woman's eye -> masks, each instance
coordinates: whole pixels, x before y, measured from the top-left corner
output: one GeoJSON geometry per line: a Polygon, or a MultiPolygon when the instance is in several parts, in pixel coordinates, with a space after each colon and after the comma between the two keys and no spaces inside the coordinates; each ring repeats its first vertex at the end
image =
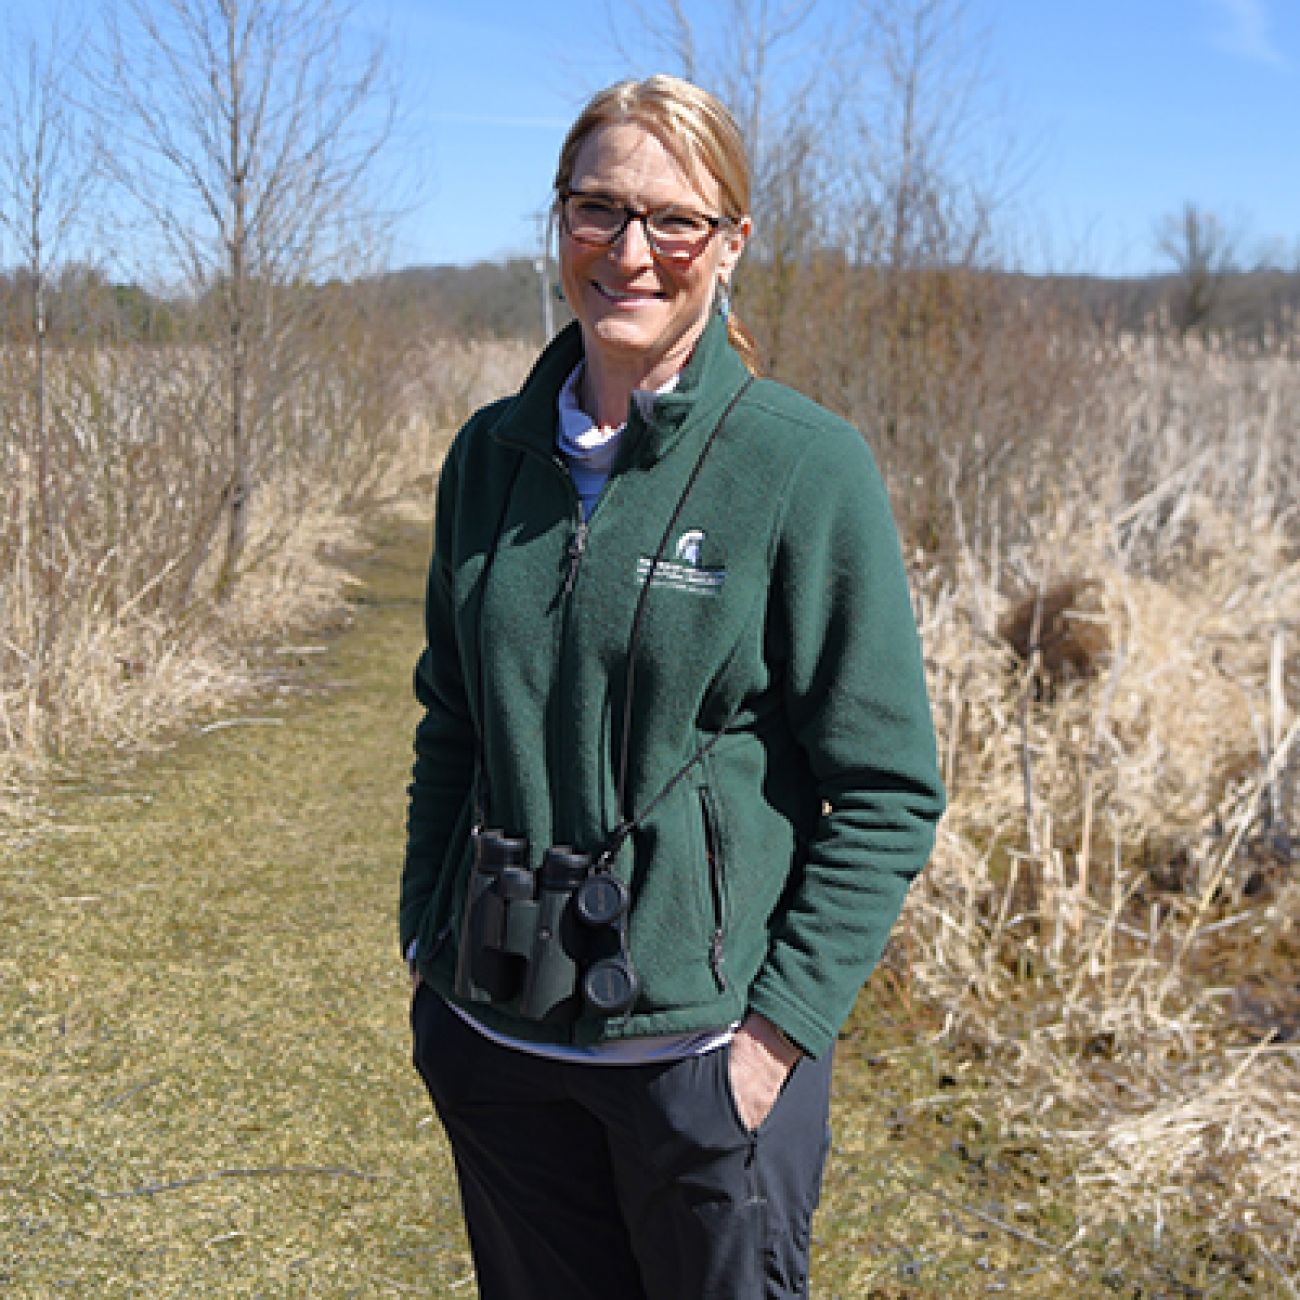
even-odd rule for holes
{"type": "Polygon", "coordinates": [[[702,232],[706,224],[699,216],[690,213],[667,211],[656,214],[652,219],[655,226],[668,234],[689,234],[702,232]]]}

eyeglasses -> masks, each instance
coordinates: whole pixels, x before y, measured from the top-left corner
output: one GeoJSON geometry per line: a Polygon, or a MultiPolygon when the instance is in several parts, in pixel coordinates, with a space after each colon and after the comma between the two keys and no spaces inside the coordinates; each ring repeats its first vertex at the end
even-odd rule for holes
{"type": "Polygon", "coordinates": [[[670,205],[650,210],[638,210],[598,194],[567,190],[560,194],[560,217],[562,228],[575,241],[592,246],[608,246],[615,243],[633,221],[641,221],[648,244],[656,256],[669,260],[686,261],[696,257],[719,227],[733,224],[733,218],[701,213],[688,208],[670,205]]]}

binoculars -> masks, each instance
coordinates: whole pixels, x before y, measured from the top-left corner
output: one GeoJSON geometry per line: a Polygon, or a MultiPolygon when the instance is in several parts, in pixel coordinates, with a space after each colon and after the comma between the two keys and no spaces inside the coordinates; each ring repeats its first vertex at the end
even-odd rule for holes
{"type": "Polygon", "coordinates": [[[493,830],[478,830],[474,836],[474,858],[462,923],[454,989],[458,998],[512,1008],[521,1017],[535,1021],[572,1022],[585,1008],[600,1016],[614,1016],[628,1012],[640,992],[640,982],[630,959],[627,940],[628,886],[607,871],[594,869],[591,856],[567,846],[548,847],[536,872],[527,866],[528,841],[493,830]]]}

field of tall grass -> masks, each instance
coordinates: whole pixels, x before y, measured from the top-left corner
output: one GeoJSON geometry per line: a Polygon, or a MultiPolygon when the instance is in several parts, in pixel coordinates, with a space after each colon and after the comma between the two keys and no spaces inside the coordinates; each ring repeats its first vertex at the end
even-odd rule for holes
{"type": "Polygon", "coordinates": [[[0,816],[20,817],[40,781],[111,753],[136,753],[171,733],[177,723],[267,683],[277,673],[274,651],[289,632],[342,614],[348,576],[340,561],[356,549],[367,516],[411,496],[415,481],[432,475],[445,429],[469,407],[508,387],[519,371],[523,348],[433,341],[380,357],[381,344],[320,357],[283,391],[261,426],[248,540],[230,591],[216,590],[227,477],[222,359],[215,347],[88,347],[56,352],[47,362],[38,414],[36,356],[22,347],[0,350],[0,816]]]}
{"type": "MultiPolygon", "coordinates": [[[[947,400],[905,400],[861,384],[827,394],[820,376],[805,384],[870,430],[894,493],[914,582],[951,809],[886,961],[901,995],[926,1007],[937,1038],[955,1045],[992,1080],[988,1103],[1004,1131],[1065,1146],[1099,1224],[1133,1217],[1158,1241],[1169,1217],[1203,1221],[1207,1241],[1237,1239],[1292,1293],[1300,1263],[1300,885],[1295,856],[1300,825],[1297,640],[1300,636],[1300,337],[1245,343],[1162,336],[1048,335],[1038,328],[999,350],[948,343],[947,400]],[[882,431],[872,417],[875,402],[893,413],[882,431]]],[[[196,348],[84,349],[52,356],[38,440],[31,356],[13,347],[0,354],[0,837],[39,823],[43,782],[155,744],[194,717],[273,681],[297,629],[345,614],[346,557],[360,545],[365,519],[426,489],[446,432],[470,407],[512,387],[530,358],[529,346],[428,343],[352,358],[282,396],[259,460],[249,541],[235,587],[222,598],[212,589],[211,512],[220,505],[220,393],[211,356],[196,348]]]]}
{"type": "Polygon", "coordinates": [[[1300,826],[1296,640],[1300,632],[1300,441],[1294,420],[1300,397],[1296,340],[1270,349],[1148,337],[1118,339],[1098,349],[1087,399],[1063,412],[1038,498],[1023,499],[1023,525],[1008,536],[952,494],[953,565],[930,564],[917,554],[916,587],[952,804],[933,863],[911,901],[899,969],[944,1016],[943,1033],[962,1041],[1006,1083],[996,1102],[1003,1124],[1070,1144],[1099,1221],[1139,1212],[1157,1235],[1172,1212],[1202,1221],[1209,1241],[1247,1238],[1293,1278],[1300,1261],[1300,895],[1295,836],[1300,826]]]}

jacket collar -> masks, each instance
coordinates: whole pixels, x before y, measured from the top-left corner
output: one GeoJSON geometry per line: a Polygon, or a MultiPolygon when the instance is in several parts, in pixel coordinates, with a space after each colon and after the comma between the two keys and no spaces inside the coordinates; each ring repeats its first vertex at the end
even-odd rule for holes
{"type": "MultiPolygon", "coordinates": [[[[618,460],[623,463],[653,464],[697,425],[711,426],[748,375],[744,365],[727,340],[725,321],[712,315],[682,373],[678,388],[657,398],[650,419],[643,419],[633,403],[618,460]]],[[[530,449],[547,457],[555,454],[558,395],[570,373],[584,355],[580,327],[575,321],[558,334],[542,353],[515,398],[509,402],[492,428],[492,435],[504,443],[530,449]]]]}

